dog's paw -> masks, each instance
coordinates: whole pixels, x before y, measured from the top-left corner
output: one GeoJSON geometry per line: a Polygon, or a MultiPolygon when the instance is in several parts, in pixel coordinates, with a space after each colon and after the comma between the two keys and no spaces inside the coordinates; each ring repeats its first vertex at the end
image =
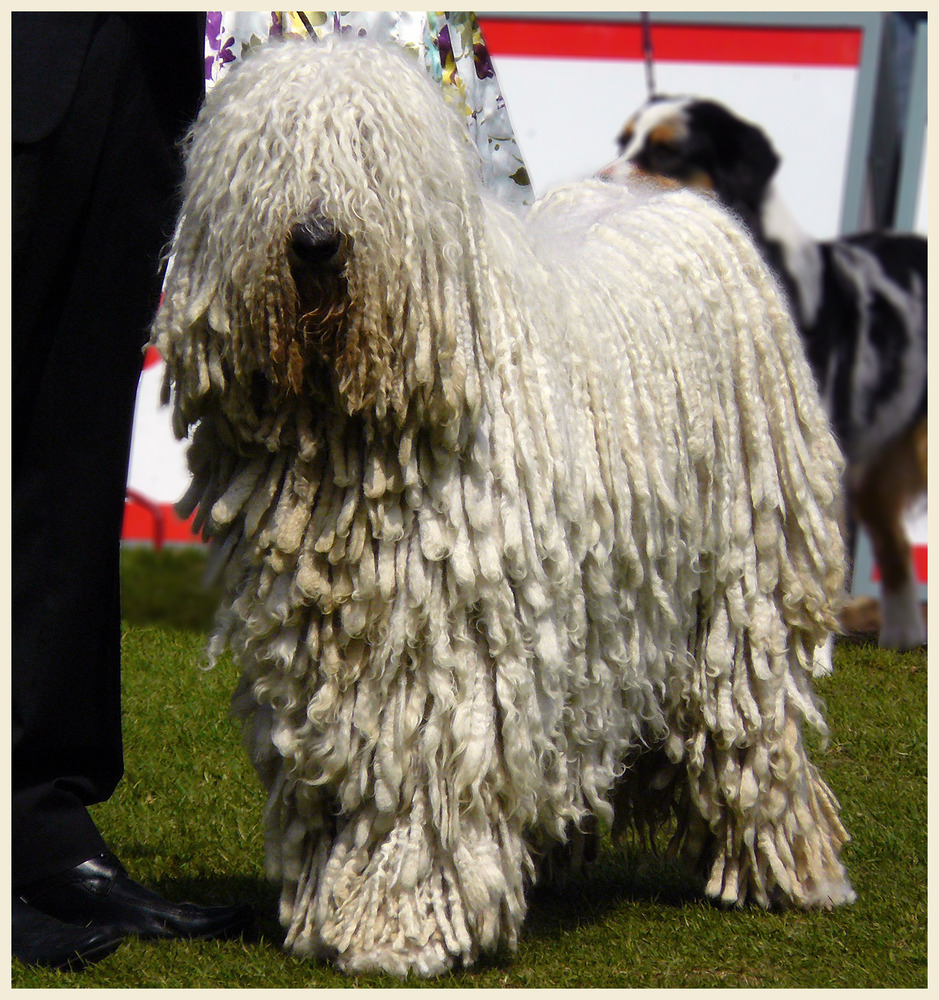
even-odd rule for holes
{"type": "Polygon", "coordinates": [[[834,636],[830,633],[826,640],[822,645],[816,646],[813,655],[813,665],[812,672],[815,677],[827,676],[831,674],[833,669],[833,661],[832,661],[834,641],[834,636]]]}
{"type": "Polygon", "coordinates": [[[883,648],[903,651],[913,649],[927,643],[927,632],[919,601],[915,582],[911,582],[900,590],[891,592],[885,590],[882,596],[882,625],[879,637],[879,645],[883,648]]]}

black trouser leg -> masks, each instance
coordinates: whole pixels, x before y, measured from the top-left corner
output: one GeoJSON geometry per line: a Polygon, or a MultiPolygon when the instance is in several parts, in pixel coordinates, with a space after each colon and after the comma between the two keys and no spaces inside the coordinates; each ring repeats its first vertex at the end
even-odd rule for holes
{"type": "Polygon", "coordinates": [[[108,17],[91,44],[81,83],[65,124],[44,142],[14,150],[13,655],[13,886],[66,869],[106,849],[85,807],[109,798],[121,776],[119,545],[133,409],[147,327],[158,298],[158,256],[167,238],[175,180],[172,147],[158,124],[147,83],[137,67],[136,44],[123,19],[108,17]]]}

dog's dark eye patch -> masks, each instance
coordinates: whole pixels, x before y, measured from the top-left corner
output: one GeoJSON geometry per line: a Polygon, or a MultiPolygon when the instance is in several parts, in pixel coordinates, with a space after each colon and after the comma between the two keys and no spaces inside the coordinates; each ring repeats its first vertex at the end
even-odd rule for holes
{"type": "Polygon", "coordinates": [[[656,144],[648,147],[642,154],[646,162],[644,166],[656,172],[671,175],[679,171],[683,165],[683,157],[680,151],[671,145],[661,144],[656,144]]]}
{"type": "Polygon", "coordinates": [[[310,224],[300,224],[293,227],[290,238],[290,250],[303,264],[318,265],[327,263],[335,257],[339,251],[342,240],[341,234],[330,228],[317,226],[310,224]]]}

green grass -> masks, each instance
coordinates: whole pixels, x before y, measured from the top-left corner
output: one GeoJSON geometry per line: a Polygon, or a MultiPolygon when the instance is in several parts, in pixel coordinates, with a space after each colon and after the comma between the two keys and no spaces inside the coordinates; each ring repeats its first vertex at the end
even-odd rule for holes
{"type": "MultiPolygon", "coordinates": [[[[814,759],[839,798],[853,840],[843,855],[859,897],[856,904],[830,913],[767,913],[751,908],[728,912],[704,902],[681,873],[653,857],[632,857],[608,847],[588,875],[560,893],[535,891],[517,954],[486,960],[478,969],[408,986],[451,987],[657,987],[922,988],[926,986],[927,797],[926,792],[926,652],[895,654],[861,641],[836,647],[834,675],[819,684],[832,734],[827,749],[815,744],[814,759]]],[[[383,976],[344,977],[327,967],[283,953],[276,914],[277,890],[263,877],[262,795],[227,711],[237,672],[227,659],[212,671],[202,670],[205,633],[215,600],[200,588],[202,557],[199,551],[130,549],[124,553],[124,699],[126,775],[113,799],[93,809],[97,822],[134,877],[173,898],[207,902],[252,901],[259,915],[260,935],[254,942],[125,942],[112,956],[78,974],[27,969],[14,962],[12,981],[16,987],[142,987],[183,988],[398,987],[402,982],[383,976]]]]}

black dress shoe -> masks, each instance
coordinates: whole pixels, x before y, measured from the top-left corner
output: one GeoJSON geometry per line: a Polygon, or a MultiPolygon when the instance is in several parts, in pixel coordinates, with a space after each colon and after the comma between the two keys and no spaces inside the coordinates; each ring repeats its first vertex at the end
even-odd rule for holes
{"type": "Polygon", "coordinates": [[[13,897],[11,938],[13,957],[26,965],[38,965],[62,970],[76,971],[107,956],[117,948],[125,936],[115,927],[81,927],[66,923],[30,907],[21,898],[13,897]]]}
{"type": "Polygon", "coordinates": [[[34,882],[21,889],[20,894],[30,906],[68,923],[86,926],[107,926],[140,938],[225,938],[239,936],[253,924],[253,913],[250,906],[200,906],[190,903],[172,903],[131,880],[122,864],[111,853],[103,853],[61,874],[34,882]]]}

